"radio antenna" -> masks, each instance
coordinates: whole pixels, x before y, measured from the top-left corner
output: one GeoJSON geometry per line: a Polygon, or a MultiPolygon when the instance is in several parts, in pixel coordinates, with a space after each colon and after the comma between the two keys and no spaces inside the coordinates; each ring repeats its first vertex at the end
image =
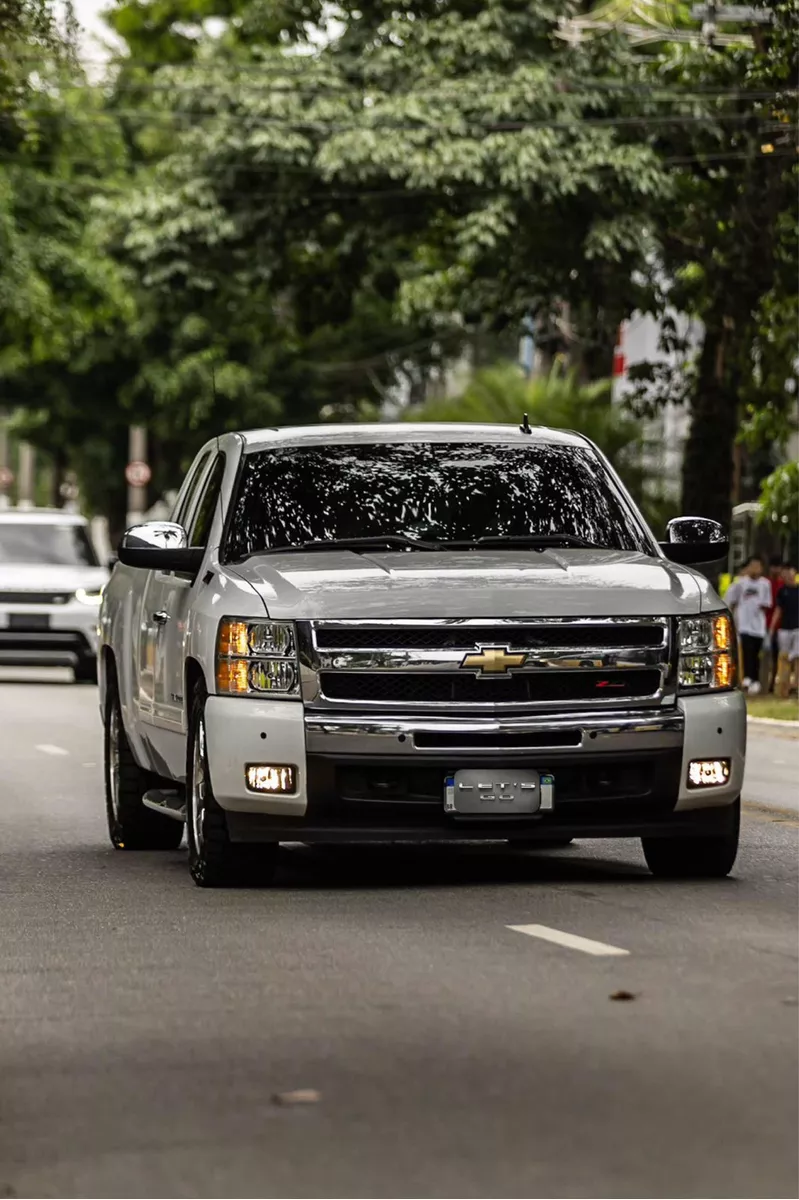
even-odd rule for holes
{"type": "Polygon", "coordinates": [[[523,422],[520,426],[520,431],[526,434],[531,434],[532,430],[529,424],[528,413],[525,412],[523,415],[523,422]]]}

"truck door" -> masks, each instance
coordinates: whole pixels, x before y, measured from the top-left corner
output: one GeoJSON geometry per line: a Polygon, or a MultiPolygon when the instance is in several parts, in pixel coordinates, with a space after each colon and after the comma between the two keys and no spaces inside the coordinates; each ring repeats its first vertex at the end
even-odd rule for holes
{"type": "MultiPolygon", "coordinates": [[[[152,727],[157,718],[157,711],[164,701],[165,670],[163,657],[164,653],[165,612],[172,576],[161,572],[149,572],[144,586],[139,623],[139,704],[140,718],[148,727],[145,735],[150,742],[152,727]]],[[[199,488],[206,474],[211,457],[211,450],[204,453],[195,464],[182,490],[172,519],[185,527],[193,515],[199,488]]]]}
{"type": "MultiPolygon", "coordinates": [[[[157,657],[154,723],[160,730],[154,734],[158,742],[160,753],[169,768],[168,775],[182,777],[185,766],[185,675],[186,641],[191,606],[194,595],[194,580],[189,576],[171,574],[165,578],[160,600],[161,607],[159,620],[162,629],[157,657]]],[[[195,548],[207,548],[225,469],[225,457],[219,453],[214,459],[201,484],[187,530],[189,545],[195,548]]]]}

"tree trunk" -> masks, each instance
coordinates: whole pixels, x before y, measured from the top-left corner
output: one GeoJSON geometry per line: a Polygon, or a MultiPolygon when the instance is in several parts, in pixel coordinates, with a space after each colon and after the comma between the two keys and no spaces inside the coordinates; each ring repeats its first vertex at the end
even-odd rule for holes
{"type": "Polygon", "coordinates": [[[727,378],[726,365],[727,343],[731,332],[722,319],[707,324],[699,366],[699,372],[692,404],[692,420],[683,463],[683,510],[685,514],[716,519],[728,529],[731,515],[731,497],[733,481],[733,449],[736,430],[737,400],[727,378]]]}

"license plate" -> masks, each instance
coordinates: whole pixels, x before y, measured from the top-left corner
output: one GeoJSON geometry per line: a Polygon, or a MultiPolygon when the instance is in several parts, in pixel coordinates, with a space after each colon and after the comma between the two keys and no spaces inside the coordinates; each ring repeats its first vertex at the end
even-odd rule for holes
{"type": "Polygon", "coordinates": [[[444,808],[447,813],[490,817],[531,815],[541,811],[552,811],[554,804],[554,780],[553,775],[537,771],[497,768],[498,769],[460,770],[448,775],[445,782],[444,808]]]}
{"type": "Polygon", "coordinates": [[[9,628],[13,630],[16,629],[27,631],[48,630],[50,626],[50,619],[48,614],[27,614],[15,613],[9,615],[9,628]]]}

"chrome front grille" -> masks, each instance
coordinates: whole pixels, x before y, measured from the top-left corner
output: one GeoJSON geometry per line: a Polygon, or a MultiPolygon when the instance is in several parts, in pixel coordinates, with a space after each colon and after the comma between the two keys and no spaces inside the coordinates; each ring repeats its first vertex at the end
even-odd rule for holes
{"type": "Polygon", "coordinates": [[[63,605],[69,603],[75,593],[62,591],[58,592],[46,591],[0,591],[0,604],[31,605],[63,605]]]}
{"type": "Polygon", "coordinates": [[[667,618],[620,618],[616,619],[548,619],[486,622],[474,620],[379,622],[321,621],[301,626],[303,693],[307,707],[352,710],[450,710],[483,712],[552,709],[620,708],[661,704],[674,690],[671,666],[671,628],[667,618]]]}

